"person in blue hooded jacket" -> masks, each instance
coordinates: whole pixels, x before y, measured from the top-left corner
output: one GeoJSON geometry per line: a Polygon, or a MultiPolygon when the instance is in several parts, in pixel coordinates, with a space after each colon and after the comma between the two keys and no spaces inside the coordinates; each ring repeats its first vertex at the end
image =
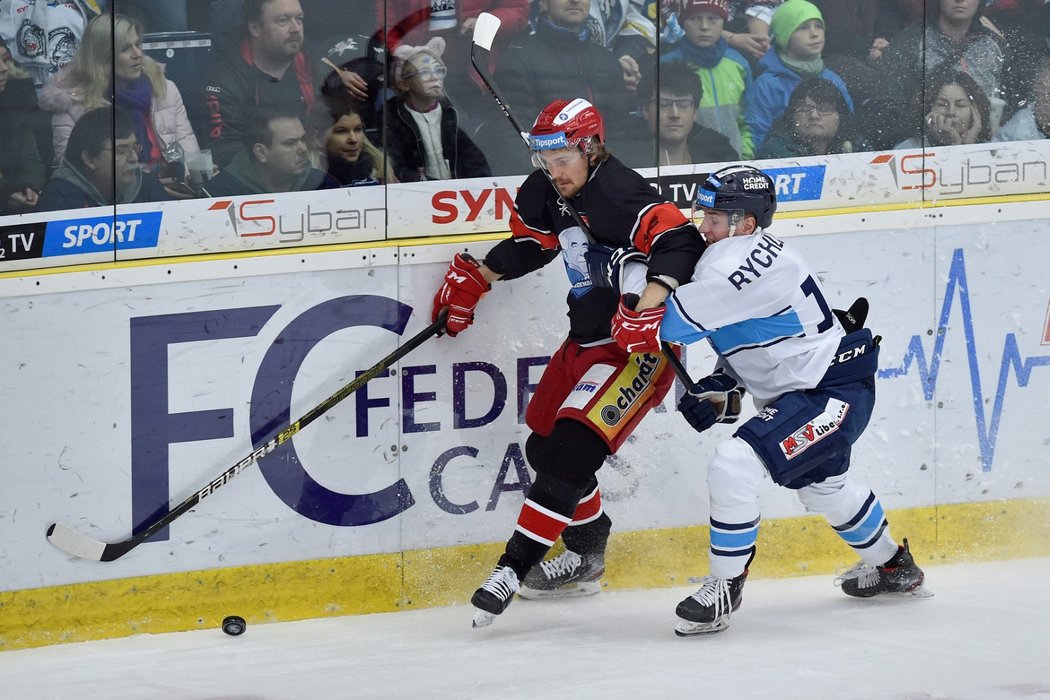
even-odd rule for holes
{"type": "Polygon", "coordinates": [[[807,0],[788,0],[774,12],[771,26],[775,50],[768,51],[759,61],[759,73],[746,97],[745,117],[756,153],[764,142],[774,122],[783,114],[796,87],[806,77],[820,77],[832,83],[842,93],[851,113],[855,110],[853,101],[842,78],[824,66],[822,55],[825,43],[825,30],[822,14],[816,6],[807,0]]]}

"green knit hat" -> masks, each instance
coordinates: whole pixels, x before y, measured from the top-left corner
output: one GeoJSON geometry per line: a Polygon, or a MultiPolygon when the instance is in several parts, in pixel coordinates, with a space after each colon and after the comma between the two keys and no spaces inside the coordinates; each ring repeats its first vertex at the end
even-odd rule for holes
{"type": "Polygon", "coordinates": [[[812,19],[819,19],[823,24],[823,18],[819,8],[807,0],[787,0],[775,10],[771,24],[771,31],[774,39],[778,46],[783,49],[788,45],[791,35],[804,23],[812,19]]]}

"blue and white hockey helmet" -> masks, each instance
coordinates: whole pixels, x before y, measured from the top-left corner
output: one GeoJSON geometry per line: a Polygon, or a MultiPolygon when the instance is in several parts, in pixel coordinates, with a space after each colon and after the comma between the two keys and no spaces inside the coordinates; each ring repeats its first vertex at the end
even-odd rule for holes
{"type": "Polygon", "coordinates": [[[702,208],[732,212],[737,211],[751,214],[755,217],[757,226],[764,229],[770,226],[777,204],[774,184],[771,178],[759,169],[746,165],[729,166],[709,175],[698,189],[694,205],[694,214],[697,209],[702,208]]]}

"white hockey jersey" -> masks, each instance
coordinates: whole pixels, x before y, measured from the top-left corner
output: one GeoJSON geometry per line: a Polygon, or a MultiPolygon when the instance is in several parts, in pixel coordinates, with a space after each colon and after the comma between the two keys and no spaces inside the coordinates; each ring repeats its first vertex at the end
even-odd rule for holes
{"type": "Polygon", "coordinates": [[[831,309],[821,285],[805,261],[775,236],[760,230],[749,236],[731,237],[710,245],[702,256],[690,282],[679,287],[667,300],[667,310],[661,326],[661,340],[687,345],[707,338],[731,373],[738,378],[760,407],[788,391],[814,388],[824,376],[845,332],[831,309]]]}

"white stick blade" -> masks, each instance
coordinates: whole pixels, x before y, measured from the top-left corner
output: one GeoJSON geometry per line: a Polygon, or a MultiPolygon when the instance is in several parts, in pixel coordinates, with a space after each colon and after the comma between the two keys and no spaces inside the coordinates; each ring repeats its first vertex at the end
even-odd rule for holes
{"type": "Polygon", "coordinates": [[[489,51],[501,25],[501,20],[491,13],[483,12],[477,18],[473,34],[473,43],[489,51]]]}
{"type": "Polygon", "coordinates": [[[48,528],[47,537],[52,545],[69,554],[86,560],[101,561],[105,547],[105,543],[100,542],[60,523],[54,523],[48,528]]]}

